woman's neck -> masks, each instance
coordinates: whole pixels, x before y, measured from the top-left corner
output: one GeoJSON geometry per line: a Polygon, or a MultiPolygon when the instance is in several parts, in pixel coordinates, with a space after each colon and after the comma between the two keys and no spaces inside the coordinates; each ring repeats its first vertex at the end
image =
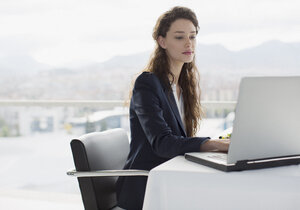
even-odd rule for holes
{"type": "MultiPolygon", "coordinates": [[[[178,80],[182,69],[182,67],[184,63],[182,62],[170,61],[170,70],[173,75],[174,75],[174,79],[173,83],[177,85],[178,84],[178,80]]],[[[171,82],[172,80],[171,76],[170,78],[169,78],[171,82]]]]}

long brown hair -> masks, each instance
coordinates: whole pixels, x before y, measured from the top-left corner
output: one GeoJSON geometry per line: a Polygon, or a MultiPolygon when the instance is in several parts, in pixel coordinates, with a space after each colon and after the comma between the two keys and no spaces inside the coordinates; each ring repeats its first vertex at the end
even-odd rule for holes
{"type": "MultiPolygon", "coordinates": [[[[155,50],[154,51],[147,66],[143,71],[153,72],[162,82],[167,88],[170,94],[172,90],[169,79],[169,75],[174,81],[174,76],[171,71],[168,58],[166,52],[158,43],[158,37],[160,36],[165,37],[170,28],[171,24],[178,19],[185,19],[189,20],[194,24],[197,34],[199,29],[198,21],[194,12],[188,8],[184,7],[175,7],[170,10],[166,12],[159,17],[153,30],[153,38],[156,42],[155,50]]],[[[201,92],[199,83],[200,79],[199,73],[195,64],[195,56],[193,61],[189,63],[184,63],[179,77],[178,82],[183,91],[182,93],[184,102],[184,109],[186,130],[187,136],[195,136],[200,124],[203,114],[202,107],[200,102],[200,98],[201,92]]],[[[130,96],[131,99],[131,93],[130,96]]]]}

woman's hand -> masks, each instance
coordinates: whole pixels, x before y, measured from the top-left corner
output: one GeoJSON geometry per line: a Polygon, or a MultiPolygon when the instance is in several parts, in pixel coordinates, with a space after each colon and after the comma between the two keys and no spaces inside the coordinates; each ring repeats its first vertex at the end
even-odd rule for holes
{"type": "Polygon", "coordinates": [[[212,139],[207,141],[200,146],[200,151],[203,152],[213,151],[228,152],[229,145],[230,143],[230,139],[212,139]]]}

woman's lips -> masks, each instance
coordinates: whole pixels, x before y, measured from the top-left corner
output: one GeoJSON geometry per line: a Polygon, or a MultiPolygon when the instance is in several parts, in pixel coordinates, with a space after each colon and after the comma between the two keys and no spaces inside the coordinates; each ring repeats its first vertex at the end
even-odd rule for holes
{"type": "Polygon", "coordinates": [[[192,55],[193,52],[191,51],[185,51],[187,52],[183,52],[183,54],[188,55],[192,55]]]}

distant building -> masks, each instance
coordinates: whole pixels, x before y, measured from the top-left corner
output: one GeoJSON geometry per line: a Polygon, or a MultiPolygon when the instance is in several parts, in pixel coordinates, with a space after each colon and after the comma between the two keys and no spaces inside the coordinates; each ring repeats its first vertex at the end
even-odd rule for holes
{"type": "Polygon", "coordinates": [[[72,133],[73,134],[81,135],[85,133],[100,131],[103,131],[108,129],[117,128],[123,128],[129,132],[129,122],[128,109],[126,108],[116,108],[112,110],[108,110],[98,111],[84,117],[72,118],[68,119],[66,123],[68,128],[68,132],[72,133]]]}

